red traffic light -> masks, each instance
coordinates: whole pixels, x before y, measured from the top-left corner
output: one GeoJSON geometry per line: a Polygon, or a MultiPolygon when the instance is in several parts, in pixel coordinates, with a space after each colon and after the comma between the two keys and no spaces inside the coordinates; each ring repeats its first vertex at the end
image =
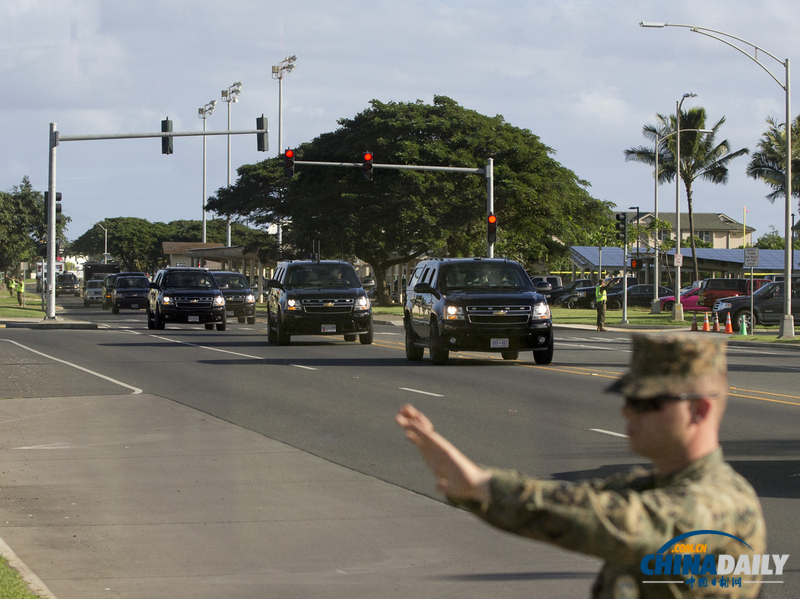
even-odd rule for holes
{"type": "Polygon", "coordinates": [[[294,156],[294,150],[289,149],[285,151],[285,157],[288,158],[293,158],[294,156]]]}
{"type": "Polygon", "coordinates": [[[373,154],[368,151],[363,153],[363,175],[364,179],[368,181],[372,180],[373,176],[373,154]]]}
{"type": "Polygon", "coordinates": [[[642,263],[640,259],[635,258],[631,260],[631,268],[635,270],[637,270],[641,267],[642,263]]]}
{"type": "Polygon", "coordinates": [[[488,223],[491,224],[496,224],[497,220],[497,219],[496,215],[492,214],[491,213],[488,217],[488,223]]]}
{"type": "Polygon", "coordinates": [[[373,156],[371,153],[367,152],[363,154],[363,160],[366,162],[372,161],[373,160],[373,156]]]}
{"type": "Polygon", "coordinates": [[[286,177],[293,177],[295,169],[295,151],[291,149],[287,149],[284,154],[285,160],[284,169],[284,173],[286,177]]]}

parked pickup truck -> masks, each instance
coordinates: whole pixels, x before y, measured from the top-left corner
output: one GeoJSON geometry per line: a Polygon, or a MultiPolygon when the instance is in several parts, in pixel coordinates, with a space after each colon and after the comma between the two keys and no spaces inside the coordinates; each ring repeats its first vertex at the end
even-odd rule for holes
{"type": "Polygon", "coordinates": [[[769,279],[752,279],[712,278],[703,280],[698,294],[697,305],[712,308],[716,300],[723,298],[736,296],[749,295],[755,290],[771,282],[769,279]]]}

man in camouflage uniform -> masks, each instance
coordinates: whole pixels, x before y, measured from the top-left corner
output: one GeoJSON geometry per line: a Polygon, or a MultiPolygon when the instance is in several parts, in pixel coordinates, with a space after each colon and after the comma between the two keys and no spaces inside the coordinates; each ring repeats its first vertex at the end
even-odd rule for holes
{"type": "MultiPolygon", "coordinates": [[[[766,530],[759,500],[749,483],[724,462],[717,435],[727,400],[727,369],[724,343],[708,336],[669,333],[665,335],[634,335],[631,370],[609,389],[625,396],[624,415],[631,450],[653,462],[653,470],[638,469],[606,479],[577,483],[529,478],[517,472],[486,470],[476,465],[435,430],[429,419],[410,405],[403,406],[396,420],[415,444],[437,478],[437,487],[452,503],[466,508],[497,528],[605,559],[605,563],[592,588],[592,598],[627,598],[721,597],[753,598],[758,596],[760,575],[740,577],[757,583],[734,586],[710,584],[703,589],[692,574],[645,575],[640,567],[642,560],[679,535],[694,531],[719,531],[743,540],[752,548],[752,554],[766,554],[766,530]]],[[[750,552],[738,541],[723,535],[695,535],[684,543],[708,543],[707,554],[739,556],[750,552]]]]}

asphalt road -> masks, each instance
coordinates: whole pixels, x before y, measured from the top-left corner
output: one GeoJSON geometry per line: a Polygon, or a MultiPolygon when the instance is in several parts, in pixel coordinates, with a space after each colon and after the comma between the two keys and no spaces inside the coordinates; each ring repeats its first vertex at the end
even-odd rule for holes
{"type": "MultiPolygon", "coordinates": [[[[82,306],[80,299],[65,298],[66,316],[100,323],[97,331],[57,331],[7,330],[1,335],[158,396],[177,402],[352,470],[437,499],[430,477],[392,419],[398,408],[409,401],[425,411],[444,434],[480,464],[519,469],[533,475],[571,480],[608,474],[643,461],[627,449],[618,397],[603,392],[625,369],[629,359],[628,334],[559,329],[553,365],[537,366],[529,354],[514,362],[505,362],[497,355],[476,353],[452,354],[448,367],[434,367],[427,357],[418,364],[406,360],[400,327],[376,326],[375,344],[368,346],[320,336],[295,337],[287,348],[267,344],[263,322],[254,326],[230,324],[226,332],[206,331],[201,327],[169,326],[163,331],[148,331],[142,311],[124,311],[117,315],[82,306]]],[[[766,587],[763,597],[791,597],[800,581],[800,540],[796,515],[800,507],[800,424],[799,351],[767,347],[729,348],[731,398],[721,436],[726,459],[752,482],[762,500],[768,524],[770,553],[791,555],[785,571],[785,584],[766,587]]],[[[79,386],[60,363],[48,363],[35,390],[20,389],[20,396],[91,396],[119,392],[109,381],[87,376],[79,386]]]]}

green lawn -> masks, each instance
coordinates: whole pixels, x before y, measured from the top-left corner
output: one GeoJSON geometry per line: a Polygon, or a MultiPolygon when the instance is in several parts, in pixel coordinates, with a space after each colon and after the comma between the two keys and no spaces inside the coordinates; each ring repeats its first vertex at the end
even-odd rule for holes
{"type": "Polygon", "coordinates": [[[41,599],[40,597],[29,590],[26,584],[16,571],[9,566],[4,558],[0,557],[0,596],[4,599],[41,599]]]}
{"type": "MultiPolygon", "coordinates": [[[[16,295],[10,296],[8,291],[4,285],[0,290],[0,317],[11,318],[19,317],[44,318],[45,314],[41,306],[41,295],[29,292],[25,294],[25,308],[19,307],[16,295]]],[[[32,285],[36,281],[29,279],[25,281],[32,285]]]]}

